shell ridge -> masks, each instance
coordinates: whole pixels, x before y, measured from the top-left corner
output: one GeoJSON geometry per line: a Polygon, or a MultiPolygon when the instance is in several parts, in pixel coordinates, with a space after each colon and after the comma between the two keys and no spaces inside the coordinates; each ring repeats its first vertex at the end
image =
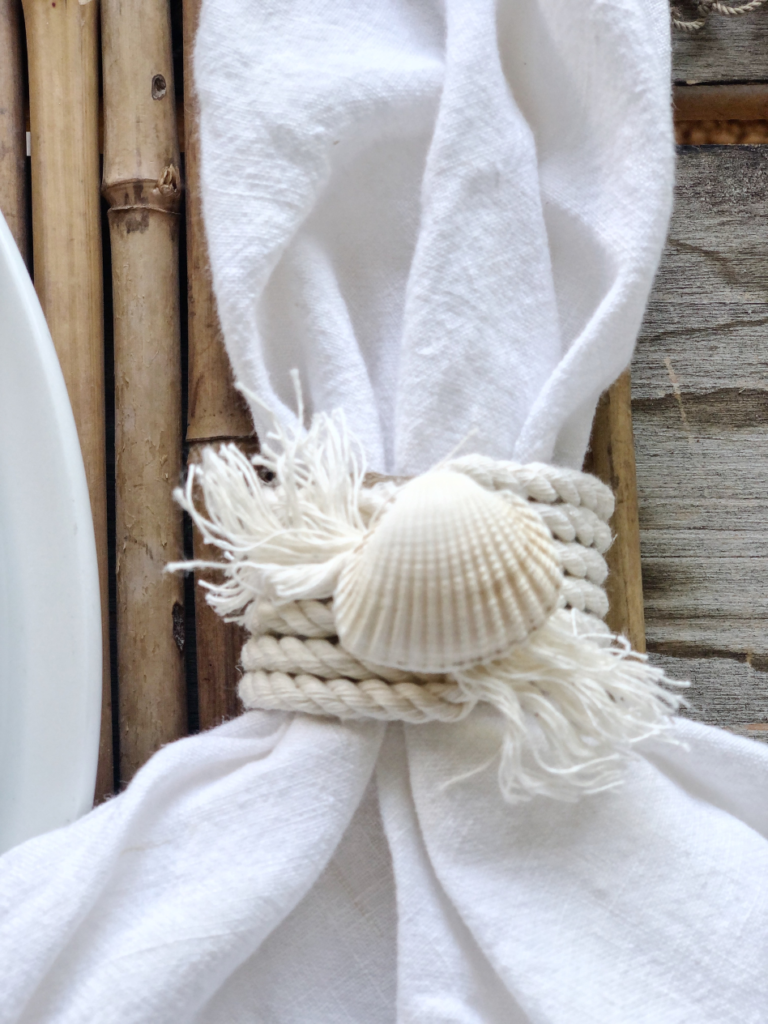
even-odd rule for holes
{"type": "Polygon", "coordinates": [[[337,628],[342,644],[357,657],[371,663],[427,674],[436,674],[493,660],[537,629],[556,608],[562,585],[562,566],[548,527],[526,499],[490,491],[466,475],[448,470],[435,470],[405,484],[360,544],[343,570],[334,600],[337,628]]]}

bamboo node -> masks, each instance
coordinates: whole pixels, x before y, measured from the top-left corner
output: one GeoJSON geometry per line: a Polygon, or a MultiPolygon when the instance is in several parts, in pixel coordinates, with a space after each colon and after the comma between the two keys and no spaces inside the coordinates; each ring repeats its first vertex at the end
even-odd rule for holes
{"type": "Polygon", "coordinates": [[[135,179],[111,182],[102,184],[102,194],[109,204],[110,212],[152,210],[175,215],[179,213],[182,189],[181,175],[178,167],[172,163],[166,166],[156,180],[135,179]]]}

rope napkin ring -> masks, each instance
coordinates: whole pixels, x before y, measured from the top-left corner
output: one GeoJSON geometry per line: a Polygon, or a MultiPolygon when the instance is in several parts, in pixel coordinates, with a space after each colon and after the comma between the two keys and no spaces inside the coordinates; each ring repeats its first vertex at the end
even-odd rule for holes
{"type": "Polygon", "coordinates": [[[203,582],[209,603],[222,617],[242,623],[252,635],[243,648],[240,696],[245,707],[418,724],[462,720],[480,703],[492,706],[503,718],[498,782],[510,802],[541,794],[568,800],[617,785],[633,743],[665,733],[681,699],[663,688],[665,675],[608,630],[602,620],[609,607],[604,589],[613,497],[606,485],[584,473],[541,464],[522,465],[478,456],[457,457],[412,480],[366,475],[362,453],[339,413],[315,416],[309,429],[290,431],[276,424],[260,454],[250,459],[233,445],[206,449],[176,496],[207,542],[222,551],[223,562],[186,562],[169,569],[219,569],[225,578],[219,583],[203,582]],[[195,504],[200,493],[207,515],[195,504]]]}

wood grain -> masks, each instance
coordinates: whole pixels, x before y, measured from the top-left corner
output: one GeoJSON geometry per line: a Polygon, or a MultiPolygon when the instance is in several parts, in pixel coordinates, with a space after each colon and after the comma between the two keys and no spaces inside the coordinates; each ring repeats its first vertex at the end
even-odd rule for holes
{"type": "Polygon", "coordinates": [[[55,6],[44,0],[24,0],[29,75],[32,187],[32,216],[35,286],[53,338],[74,413],[88,481],[98,551],[103,623],[103,685],[101,738],[96,795],[98,800],[113,791],[111,691],[109,652],[102,262],[98,136],[98,4],[61,3],[55,6]]]}
{"type": "Polygon", "coordinates": [[[706,721],[767,738],[759,726],[768,720],[768,510],[768,276],[768,153],[762,147],[733,146],[680,149],[675,208],[665,251],[648,308],[632,368],[633,401],[647,638],[648,646],[674,676],[693,678],[692,713],[706,721]]]}
{"type": "Polygon", "coordinates": [[[673,89],[673,109],[675,122],[711,120],[722,121],[736,120],[747,121],[758,121],[768,119],[768,83],[756,81],[755,82],[693,85],[676,85],[673,89]]]}
{"type": "Polygon", "coordinates": [[[655,654],[653,661],[663,667],[670,677],[691,682],[684,695],[691,705],[683,714],[701,721],[721,726],[739,734],[764,741],[768,738],[768,690],[766,673],[755,668],[748,659],[734,659],[727,656],[715,656],[682,658],[655,654]]]}
{"type": "Polygon", "coordinates": [[[28,255],[26,185],[26,143],[24,105],[24,85],[21,10],[20,0],[0,0],[0,120],[0,208],[25,261],[28,255]]]}
{"type": "MultiPolygon", "coordinates": [[[[184,35],[186,203],[189,338],[189,396],[187,440],[192,446],[189,457],[196,460],[202,443],[218,440],[252,438],[253,427],[244,402],[233,386],[230,366],[225,351],[213,293],[201,209],[199,161],[198,105],[193,85],[192,49],[199,16],[200,0],[184,0],[184,35]]],[[[210,728],[237,713],[236,681],[243,634],[239,627],[224,622],[206,604],[204,590],[195,585],[195,606],[199,721],[201,729],[210,728]]],[[[195,558],[206,559],[212,555],[195,530],[194,552],[195,558]]],[[[205,578],[197,574],[197,585],[205,578]]]]}
{"type": "Polygon", "coordinates": [[[102,22],[105,148],[103,193],[108,200],[113,282],[115,392],[117,634],[121,785],[127,784],[144,762],[161,746],[187,732],[183,580],[164,571],[166,563],[183,558],[182,519],[171,493],[181,474],[182,454],[179,268],[180,157],[176,130],[170,16],[167,0],[102,0],[102,22]]]}
{"type": "MultiPolygon", "coordinates": [[[[198,584],[207,580],[220,582],[219,574],[200,572],[195,575],[195,617],[196,627],[199,725],[201,730],[211,728],[237,715],[239,711],[237,684],[241,675],[239,666],[242,647],[247,637],[245,631],[235,624],[224,622],[205,601],[205,590],[198,584]]],[[[221,551],[204,543],[199,533],[194,531],[194,558],[207,561],[220,561],[221,551]]],[[[188,459],[189,464],[199,462],[204,443],[190,447],[188,459]]]]}
{"type": "Polygon", "coordinates": [[[673,29],[673,80],[680,83],[729,82],[768,80],[768,10],[762,8],[750,14],[737,17],[711,16],[706,27],[702,31],[690,34],[673,29]]]}
{"type": "Polygon", "coordinates": [[[231,371],[225,350],[214,297],[202,216],[199,171],[199,111],[193,82],[192,51],[199,15],[201,0],[184,0],[184,51],[186,150],[186,196],[189,328],[189,400],[187,438],[189,443],[227,438],[249,437],[254,432],[250,417],[241,395],[234,390],[231,371]]]}

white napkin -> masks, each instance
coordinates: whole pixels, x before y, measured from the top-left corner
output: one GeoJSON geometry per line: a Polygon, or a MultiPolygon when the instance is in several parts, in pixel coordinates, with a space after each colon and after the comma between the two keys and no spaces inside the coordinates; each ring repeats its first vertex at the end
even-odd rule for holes
{"type": "MultiPolygon", "coordinates": [[[[597,397],[628,364],[665,235],[673,174],[668,13],[665,0],[498,0],[387,0],[337,0],[331,7],[308,0],[205,0],[195,60],[202,110],[204,208],[219,312],[236,377],[286,418],[294,397],[287,371],[299,366],[310,412],[341,407],[367,449],[371,469],[409,473],[425,470],[475,430],[470,449],[499,458],[554,461],[580,468],[597,397]]],[[[267,427],[263,411],[253,406],[257,430],[267,427]]]]}
{"type": "Polygon", "coordinates": [[[252,712],[216,730],[167,746],[145,766],[125,793],[69,827],[21,844],[0,860],[0,1021],[153,1024],[284,1022],[288,1024],[447,1024],[640,1024],[760,1024],[765,1019],[768,898],[768,752],[757,743],[681,721],[680,734],[691,748],[650,747],[621,790],[567,806],[544,799],[513,808],[500,801],[493,769],[446,787],[445,783],[484,761],[495,723],[481,713],[460,727],[341,724],[307,717],[252,712]]]}
{"type": "MultiPolygon", "coordinates": [[[[682,747],[646,745],[622,789],[567,805],[542,798],[511,808],[499,798],[494,764],[481,771],[498,742],[499,722],[481,708],[459,725],[353,724],[256,712],[157,753],[124,794],[70,827],[28,842],[0,861],[0,1022],[367,1024],[641,1024],[761,1022],[768,1004],[768,748],[681,720],[682,747]]],[[[299,366],[310,411],[343,406],[375,469],[423,470],[476,429],[468,446],[492,455],[580,464],[596,395],[626,365],[664,237],[671,189],[667,0],[444,0],[305,0],[205,0],[196,59],[201,100],[205,207],[219,308],[236,374],[255,394],[290,418],[289,368],[299,366]]]]}

